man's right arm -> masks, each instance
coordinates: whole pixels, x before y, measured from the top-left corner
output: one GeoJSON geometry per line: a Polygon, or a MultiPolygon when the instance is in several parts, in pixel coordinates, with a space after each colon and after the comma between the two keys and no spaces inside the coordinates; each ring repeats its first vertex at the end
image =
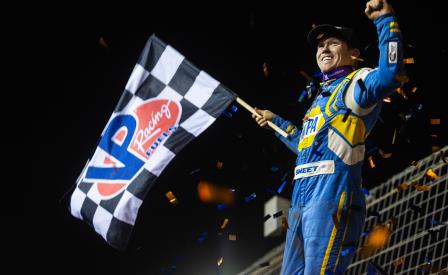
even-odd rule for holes
{"type": "Polygon", "coordinates": [[[260,126],[267,129],[269,128],[266,122],[268,120],[275,124],[283,130],[289,134],[288,138],[283,137],[283,136],[276,132],[275,134],[288,148],[296,154],[298,154],[298,143],[300,139],[300,135],[301,131],[293,124],[289,121],[285,120],[284,119],[268,110],[261,110],[255,108],[256,111],[260,116],[253,115],[253,117],[260,126]]]}

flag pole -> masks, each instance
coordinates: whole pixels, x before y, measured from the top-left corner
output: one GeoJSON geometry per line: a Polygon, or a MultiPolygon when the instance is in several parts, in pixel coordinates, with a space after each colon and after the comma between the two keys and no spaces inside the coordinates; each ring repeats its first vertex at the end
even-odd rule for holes
{"type": "MultiPolygon", "coordinates": [[[[237,97],[236,100],[239,104],[253,114],[257,116],[260,116],[255,110],[253,107],[248,104],[243,100],[241,98],[237,97]]],[[[281,135],[286,138],[288,138],[289,135],[279,127],[270,121],[267,121],[269,127],[270,127],[274,130],[281,135]]]]}

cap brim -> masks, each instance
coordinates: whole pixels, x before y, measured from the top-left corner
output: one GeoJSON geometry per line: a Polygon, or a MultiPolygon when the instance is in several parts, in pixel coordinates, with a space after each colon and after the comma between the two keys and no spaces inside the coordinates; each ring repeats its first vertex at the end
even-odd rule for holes
{"type": "Polygon", "coordinates": [[[323,24],[318,26],[314,28],[308,33],[307,40],[311,47],[315,48],[317,45],[318,41],[325,37],[333,37],[340,38],[344,40],[348,43],[350,44],[351,31],[347,28],[343,28],[341,27],[339,28],[332,25],[327,24],[323,24]]]}

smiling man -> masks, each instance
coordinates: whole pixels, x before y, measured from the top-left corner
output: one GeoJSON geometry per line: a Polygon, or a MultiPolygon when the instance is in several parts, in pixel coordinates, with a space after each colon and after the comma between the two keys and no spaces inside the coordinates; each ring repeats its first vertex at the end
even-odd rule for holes
{"type": "Polygon", "coordinates": [[[294,172],[294,186],[288,220],[289,227],[286,238],[282,269],[282,274],[288,275],[297,274],[343,274],[350,262],[362,232],[366,210],[364,195],[361,189],[361,172],[365,151],[364,141],[374,126],[380,112],[382,99],[392,93],[406,79],[402,61],[401,33],[391,5],[385,0],[371,0],[366,3],[365,15],[375,23],[378,32],[380,53],[378,69],[367,68],[355,69],[355,62],[360,53],[356,46],[353,31],[348,28],[330,25],[320,25],[311,30],[307,38],[309,43],[316,51],[316,61],[322,73],[322,77],[319,89],[311,106],[304,117],[301,129],[268,110],[256,110],[259,116],[253,116],[260,126],[267,127],[267,121],[271,121],[290,134],[288,139],[276,134],[292,151],[298,155],[294,172]]]}

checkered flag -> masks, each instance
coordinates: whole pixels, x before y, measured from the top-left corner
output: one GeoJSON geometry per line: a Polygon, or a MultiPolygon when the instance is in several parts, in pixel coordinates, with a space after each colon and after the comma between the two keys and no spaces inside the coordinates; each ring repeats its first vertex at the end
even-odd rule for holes
{"type": "Polygon", "coordinates": [[[180,150],[211,125],[236,97],[234,93],[222,85],[205,72],[200,70],[173,48],[152,35],[148,40],[113,114],[107,124],[96,149],[77,180],[77,185],[71,197],[70,208],[72,215],[86,222],[112,246],[122,251],[126,248],[142,201],[159,175],[180,150]]]}

